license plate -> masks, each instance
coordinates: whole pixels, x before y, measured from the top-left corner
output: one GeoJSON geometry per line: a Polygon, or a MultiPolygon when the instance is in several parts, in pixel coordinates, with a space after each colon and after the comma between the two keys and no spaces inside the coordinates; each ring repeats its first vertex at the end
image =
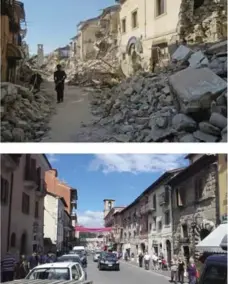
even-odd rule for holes
{"type": "Polygon", "coordinates": [[[111,264],[107,265],[110,267],[113,265],[111,264]]]}

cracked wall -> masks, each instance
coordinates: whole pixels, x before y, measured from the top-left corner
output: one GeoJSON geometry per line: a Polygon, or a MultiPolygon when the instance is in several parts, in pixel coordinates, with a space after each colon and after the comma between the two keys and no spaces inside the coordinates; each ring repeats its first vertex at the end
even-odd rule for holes
{"type": "Polygon", "coordinates": [[[227,37],[227,0],[182,0],[179,13],[178,32],[180,38],[185,38],[189,41],[198,42],[212,42],[223,39],[227,37]]]}

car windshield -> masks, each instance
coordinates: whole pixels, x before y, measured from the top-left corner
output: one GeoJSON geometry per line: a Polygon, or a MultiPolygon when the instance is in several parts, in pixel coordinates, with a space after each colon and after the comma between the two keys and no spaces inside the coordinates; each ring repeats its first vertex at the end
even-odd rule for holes
{"type": "Polygon", "coordinates": [[[114,260],[116,260],[117,256],[116,258],[116,254],[112,253],[106,253],[104,257],[107,259],[114,260]]]}
{"type": "Polygon", "coordinates": [[[31,273],[30,272],[26,278],[27,279],[33,280],[37,279],[44,280],[70,280],[70,273],[68,268],[56,268],[50,267],[52,268],[46,268],[34,269],[31,273]]]}
{"type": "Polygon", "coordinates": [[[57,258],[57,262],[75,262],[80,263],[80,257],[76,256],[62,256],[57,258]]]}

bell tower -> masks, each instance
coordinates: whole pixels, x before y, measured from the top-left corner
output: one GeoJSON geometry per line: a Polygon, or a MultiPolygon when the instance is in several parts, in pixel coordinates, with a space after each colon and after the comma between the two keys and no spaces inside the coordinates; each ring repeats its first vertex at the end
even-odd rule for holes
{"type": "Polygon", "coordinates": [[[115,202],[115,200],[109,199],[104,199],[104,219],[110,211],[114,206],[115,202]]]}
{"type": "Polygon", "coordinates": [[[37,63],[38,67],[42,66],[44,63],[44,51],[43,44],[38,44],[37,49],[37,63]]]}

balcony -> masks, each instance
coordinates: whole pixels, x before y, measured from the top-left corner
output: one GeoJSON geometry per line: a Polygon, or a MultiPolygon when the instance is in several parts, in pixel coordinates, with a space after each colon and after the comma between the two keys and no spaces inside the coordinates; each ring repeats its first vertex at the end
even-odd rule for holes
{"type": "Polygon", "coordinates": [[[151,213],[155,211],[155,209],[152,203],[147,203],[149,204],[145,204],[141,206],[140,213],[143,215],[151,213]]]}
{"type": "Polygon", "coordinates": [[[46,182],[42,179],[42,181],[41,179],[37,189],[36,190],[36,195],[41,198],[45,197],[45,196],[47,192],[47,186],[46,182]]]}
{"type": "Polygon", "coordinates": [[[189,237],[181,237],[179,241],[179,243],[184,244],[188,244],[190,242],[189,237]]]}

